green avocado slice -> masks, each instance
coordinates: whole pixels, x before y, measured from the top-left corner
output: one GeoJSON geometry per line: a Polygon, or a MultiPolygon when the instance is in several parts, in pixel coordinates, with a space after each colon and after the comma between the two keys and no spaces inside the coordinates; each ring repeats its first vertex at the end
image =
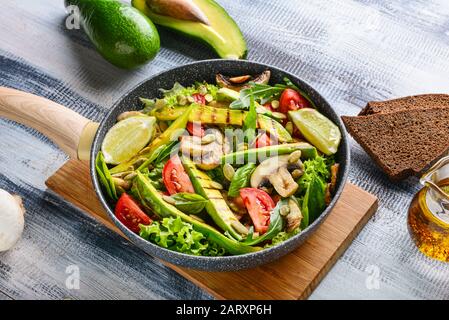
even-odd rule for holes
{"type": "Polygon", "coordinates": [[[209,215],[214,221],[223,231],[227,231],[233,237],[239,240],[243,238],[248,232],[245,226],[236,218],[224,199],[219,190],[214,189],[213,186],[212,181],[209,176],[200,170],[198,170],[193,162],[189,159],[185,157],[182,157],[182,162],[188,174],[196,192],[202,196],[209,200],[205,208],[209,215]]]}
{"type": "MultiPolygon", "coordinates": [[[[235,22],[221,6],[212,0],[191,0],[199,13],[206,21],[193,21],[193,19],[181,19],[161,14],[161,10],[155,11],[156,7],[161,5],[161,1],[156,1],[152,7],[152,1],[140,0],[132,0],[132,5],[146,15],[156,24],[167,28],[202,42],[211,47],[221,58],[234,59],[241,59],[246,57],[247,52],[247,48],[245,40],[239,28],[235,22]]],[[[175,11],[168,7],[164,11],[175,11]]]]}
{"type": "Polygon", "coordinates": [[[249,253],[261,250],[261,247],[253,246],[249,246],[227,237],[214,228],[189,216],[164,200],[158,190],[154,187],[146,176],[139,172],[138,171],[133,186],[133,192],[145,207],[147,207],[154,211],[159,217],[179,217],[184,221],[192,224],[194,229],[204,234],[209,240],[214,242],[223,247],[228,252],[231,254],[236,255],[249,253]]]}

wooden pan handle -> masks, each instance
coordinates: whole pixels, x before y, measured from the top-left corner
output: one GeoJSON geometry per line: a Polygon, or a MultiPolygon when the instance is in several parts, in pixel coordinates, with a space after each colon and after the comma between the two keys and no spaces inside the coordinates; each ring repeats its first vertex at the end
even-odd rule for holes
{"type": "Polygon", "coordinates": [[[0,116],[38,130],[54,142],[66,153],[73,159],[88,160],[93,139],[98,127],[98,123],[93,122],[66,107],[44,98],[28,93],[5,87],[0,87],[0,116]]]}

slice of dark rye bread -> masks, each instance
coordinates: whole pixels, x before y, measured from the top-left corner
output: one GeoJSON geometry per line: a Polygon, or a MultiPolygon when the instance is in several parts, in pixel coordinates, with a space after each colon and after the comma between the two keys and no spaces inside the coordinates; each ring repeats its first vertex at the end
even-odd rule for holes
{"type": "Polygon", "coordinates": [[[405,110],[421,109],[425,109],[442,106],[449,106],[449,95],[445,94],[425,94],[419,95],[405,97],[391,100],[383,101],[372,101],[367,103],[366,107],[362,109],[358,116],[368,115],[382,113],[387,113],[400,111],[405,110]]]}
{"type": "Polygon", "coordinates": [[[343,116],[342,119],[348,131],[354,138],[386,173],[391,179],[396,181],[415,174],[421,173],[449,151],[449,108],[444,106],[425,109],[417,109],[387,113],[380,113],[364,116],[343,116]]]}

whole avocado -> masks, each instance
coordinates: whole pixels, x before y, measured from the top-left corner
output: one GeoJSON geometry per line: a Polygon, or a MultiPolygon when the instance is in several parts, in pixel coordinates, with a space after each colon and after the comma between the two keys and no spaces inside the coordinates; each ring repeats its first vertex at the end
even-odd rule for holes
{"type": "Polygon", "coordinates": [[[139,10],[115,0],[65,0],[65,6],[78,6],[80,17],[80,23],[86,33],[100,54],[111,63],[118,67],[126,69],[132,69],[140,66],[148,62],[154,58],[158,52],[160,47],[160,39],[157,30],[152,22],[143,14],[139,10]]]}

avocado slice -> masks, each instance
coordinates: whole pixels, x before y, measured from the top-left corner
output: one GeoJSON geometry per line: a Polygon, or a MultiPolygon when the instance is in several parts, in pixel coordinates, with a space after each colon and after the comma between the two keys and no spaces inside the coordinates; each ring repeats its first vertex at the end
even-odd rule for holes
{"type": "Polygon", "coordinates": [[[185,157],[182,157],[182,162],[191,180],[195,190],[197,193],[209,200],[205,207],[209,215],[214,221],[223,231],[227,231],[233,237],[238,240],[241,239],[247,235],[248,231],[244,225],[236,218],[231,210],[222,196],[220,191],[213,188],[213,182],[207,174],[197,169],[194,163],[189,159],[185,157]]]}
{"type": "Polygon", "coordinates": [[[247,52],[247,48],[245,40],[239,28],[235,22],[219,4],[212,0],[192,0],[187,3],[172,1],[138,0],[132,0],[132,5],[150,18],[156,24],[173,30],[174,31],[200,41],[211,47],[221,58],[234,59],[241,59],[246,57],[247,52]],[[191,12],[187,12],[185,6],[190,6],[191,12]]]}
{"type": "Polygon", "coordinates": [[[65,6],[77,6],[80,13],[80,21],[84,30],[99,53],[108,61],[118,67],[126,69],[131,69],[143,65],[155,57],[159,50],[160,46],[160,41],[158,32],[152,21],[139,11],[132,7],[117,0],[105,0],[101,1],[83,0],[65,0],[65,6]]]}
{"type": "Polygon", "coordinates": [[[290,134],[285,128],[282,124],[272,118],[269,117],[262,114],[258,114],[257,119],[257,127],[264,130],[269,133],[277,137],[278,141],[282,143],[291,141],[293,139],[292,138],[290,134]]]}
{"type": "MultiPolygon", "coordinates": [[[[248,113],[242,110],[225,108],[217,108],[201,105],[195,105],[192,110],[189,117],[189,122],[201,122],[205,124],[223,124],[241,126],[243,125],[243,121],[248,113]]],[[[257,118],[257,127],[266,131],[276,136],[280,142],[288,142],[292,140],[292,138],[288,131],[282,126],[282,124],[267,116],[259,114],[257,118]]],[[[152,113],[158,120],[166,121],[175,120],[186,112],[187,107],[176,107],[166,106],[152,113]]]]}
{"type": "Polygon", "coordinates": [[[289,154],[295,151],[300,150],[302,159],[312,159],[317,157],[317,151],[315,147],[310,144],[306,142],[298,142],[294,143],[270,146],[254,149],[250,149],[227,154],[221,157],[221,163],[223,164],[227,163],[234,164],[242,164],[250,162],[260,162],[270,157],[287,154],[289,154]]]}
{"type": "Polygon", "coordinates": [[[223,88],[225,87],[221,88],[217,91],[217,100],[220,101],[227,101],[231,102],[239,99],[240,97],[239,91],[238,93],[237,91],[227,88],[223,88]]]}
{"type": "Polygon", "coordinates": [[[183,221],[191,224],[195,230],[203,234],[211,241],[222,247],[231,254],[236,255],[254,252],[262,249],[261,247],[245,245],[227,237],[214,228],[207,224],[199,221],[184,213],[164,200],[159,192],[151,183],[148,177],[137,171],[137,175],[134,181],[132,189],[133,194],[138,198],[143,205],[156,213],[160,218],[169,217],[180,217],[183,221]]]}

